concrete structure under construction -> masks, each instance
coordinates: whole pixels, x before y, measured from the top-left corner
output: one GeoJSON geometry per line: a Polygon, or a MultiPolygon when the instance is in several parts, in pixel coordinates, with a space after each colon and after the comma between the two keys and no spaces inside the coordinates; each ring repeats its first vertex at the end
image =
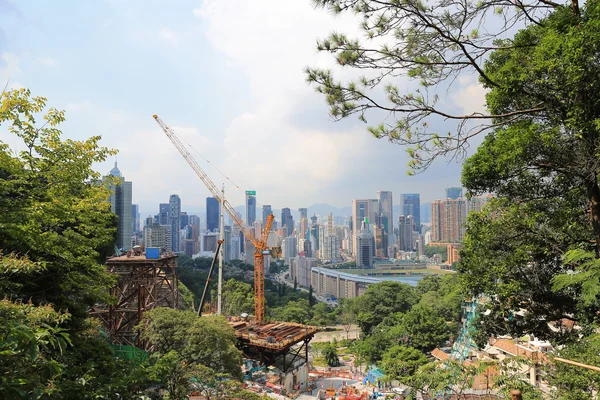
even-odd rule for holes
{"type": "Polygon", "coordinates": [[[258,325],[251,322],[240,320],[236,318],[231,318],[229,324],[233,327],[244,357],[255,361],[260,365],[267,367],[274,366],[280,371],[280,384],[286,391],[291,392],[295,388],[306,389],[308,382],[308,371],[307,364],[309,343],[317,331],[316,327],[286,322],[275,322],[262,325],[258,325]]]}

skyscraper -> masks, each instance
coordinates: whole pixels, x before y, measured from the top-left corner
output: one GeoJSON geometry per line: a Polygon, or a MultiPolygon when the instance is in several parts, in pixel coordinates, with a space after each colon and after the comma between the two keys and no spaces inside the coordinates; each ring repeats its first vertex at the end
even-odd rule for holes
{"type": "Polygon", "coordinates": [[[267,219],[270,214],[272,214],[272,209],[271,205],[263,205],[262,210],[262,218],[263,226],[266,226],[267,219]]]}
{"type": "Polygon", "coordinates": [[[108,185],[111,192],[109,199],[111,206],[111,211],[118,216],[119,220],[118,225],[118,234],[116,244],[117,248],[131,248],[132,237],[133,233],[132,226],[132,182],[126,181],[117,166],[117,162],[115,162],[115,167],[108,173],[118,182],[112,182],[108,185]]]}
{"type": "Polygon", "coordinates": [[[180,252],[180,236],[179,234],[181,226],[180,214],[181,212],[181,200],[177,194],[170,195],[169,204],[169,216],[171,228],[172,240],[172,251],[176,252],[180,252]]]}
{"type": "Polygon", "coordinates": [[[219,216],[220,212],[219,207],[220,205],[218,200],[214,197],[207,197],[206,200],[207,220],[206,218],[207,224],[207,230],[210,232],[215,232],[219,230],[219,216]]]}
{"type": "Polygon", "coordinates": [[[158,223],[161,225],[168,225],[170,224],[169,219],[169,214],[170,204],[168,203],[160,203],[159,206],[159,216],[158,223]]]}
{"type": "Polygon", "coordinates": [[[386,255],[392,253],[394,243],[393,224],[393,206],[392,191],[377,191],[379,206],[380,221],[386,233],[386,240],[381,242],[385,246],[387,247],[384,252],[386,255]]]}
{"type": "Polygon", "coordinates": [[[467,216],[471,211],[479,211],[492,196],[488,196],[474,197],[469,200],[464,199],[460,197],[456,199],[449,198],[443,201],[437,200],[432,203],[432,219],[431,242],[460,243],[464,237],[466,228],[465,227],[467,216]]]}
{"type": "Polygon", "coordinates": [[[251,228],[256,220],[256,191],[246,190],[246,224],[251,228]]]}
{"type": "Polygon", "coordinates": [[[300,219],[304,218],[308,218],[308,212],[307,208],[299,208],[298,211],[300,214],[300,219]]]}
{"type": "Polygon", "coordinates": [[[420,194],[400,194],[400,208],[403,216],[407,216],[412,215],[415,227],[414,228],[417,232],[421,232],[420,204],[420,194]]]}
{"type": "Polygon", "coordinates": [[[363,230],[356,235],[356,264],[357,268],[371,268],[373,264],[374,250],[374,239],[371,231],[363,230]]]}
{"type": "Polygon", "coordinates": [[[160,225],[157,223],[153,223],[153,224],[145,226],[143,231],[144,241],[144,247],[158,247],[162,249],[168,250],[172,248],[172,240],[171,225],[160,225]]]}
{"type": "Polygon", "coordinates": [[[414,224],[414,220],[412,215],[403,215],[399,216],[398,239],[398,250],[408,252],[414,250],[414,244],[412,243],[413,233],[415,229],[414,224]]]}
{"type": "Polygon", "coordinates": [[[285,264],[289,266],[290,264],[290,260],[298,255],[297,242],[295,237],[289,236],[284,239],[282,245],[282,255],[284,259],[285,264]]]}
{"type": "Polygon", "coordinates": [[[189,215],[185,212],[181,211],[183,212],[180,212],[180,229],[185,229],[189,224],[189,215]]]}
{"type": "MultiPolygon", "coordinates": [[[[224,242],[222,245],[224,248],[223,255],[223,260],[224,262],[228,262],[232,260],[232,230],[231,226],[227,225],[225,226],[224,227],[224,231],[223,238],[224,242]]],[[[236,244],[237,246],[237,241],[236,244]]]]}
{"type": "Polygon", "coordinates": [[[287,207],[282,209],[281,218],[282,227],[287,225],[287,236],[288,236],[292,235],[294,228],[294,223],[293,218],[291,214],[291,210],[287,207]]]}
{"type": "Polygon", "coordinates": [[[140,219],[139,206],[136,204],[132,204],[132,229],[134,233],[135,233],[140,231],[140,219]]]}
{"type": "Polygon", "coordinates": [[[443,211],[443,202],[440,200],[436,200],[432,202],[432,210],[431,214],[432,218],[431,233],[431,242],[442,242],[442,225],[443,217],[442,219],[443,211]]]}
{"type": "Polygon", "coordinates": [[[463,197],[463,191],[462,187],[449,187],[451,188],[446,188],[446,198],[449,199],[457,199],[463,197]]]}
{"type": "MultiPolygon", "coordinates": [[[[366,225],[376,223],[379,213],[379,203],[377,199],[359,199],[357,200],[353,200],[352,211],[353,230],[352,234],[353,240],[353,247],[354,253],[356,256],[357,246],[356,238],[362,227],[364,221],[366,225]]],[[[368,225],[365,230],[369,230],[368,225]]]]}

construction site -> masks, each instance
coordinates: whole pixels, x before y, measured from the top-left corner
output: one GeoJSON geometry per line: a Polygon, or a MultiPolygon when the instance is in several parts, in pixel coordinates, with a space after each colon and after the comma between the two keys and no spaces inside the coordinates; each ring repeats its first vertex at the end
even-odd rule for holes
{"type": "MultiPolygon", "coordinates": [[[[221,205],[220,223],[223,227],[223,211],[228,214],[249,242],[254,253],[254,315],[227,318],[238,340],[238,346],[244,357],[243,371],[250,387],[255,391],[269,391],[277,393],[295,393],[308,389],[308,359],[309,343],[317,331],[316,327],[286,322],[270,322],[265,317],[265,301],[264,286],[265,256],[280,256],[281,248],[267,246],[267,240],[274,218],[272,214],[268,216],[267,222],[259,237],[255,237],[255,233],[238,215],[224,197],[224,190],[219,190],[191,156],[174,132],[155,116],[158,123],[202,181],[221,205]]],[[[150,345],[141,339],[138,327],[146,312],[158,307],[166,307],[178,309],[195,309],[193,305],[185,304],[178,288],[177,257],[175,253],[154,247],[135,246],[128,251],[122,252],[115,248],[115,255],[106,260],[106,269],[117,276],[117,283],[109,292],[117,300],[112,304],[99,304],[88,311],[101,321],[101,331],[108,339],[117,353],[129,358],[144,359],[150,345]]],[[[223,262],[221,247],[223,240],[221,236],[214,255],[202,297],[196,313],[201,316],[207,302],[210,283],[218,260],[218,284],[217,307],[212,313],[221,315],[221,302],[223,262]]]]}

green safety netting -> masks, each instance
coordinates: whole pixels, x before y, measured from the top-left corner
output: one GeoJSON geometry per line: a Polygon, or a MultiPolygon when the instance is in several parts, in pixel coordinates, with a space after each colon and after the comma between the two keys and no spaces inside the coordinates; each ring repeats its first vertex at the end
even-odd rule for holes
{"type": "Polygon", "coordinates": [[[146,352],[136,347],[132,346],[120,345],[116,344],[112,344],[111,346],[113,350],[116,357],[126,359],[134,362],[139,364],[146,360],[148,356],[146,352]]]}

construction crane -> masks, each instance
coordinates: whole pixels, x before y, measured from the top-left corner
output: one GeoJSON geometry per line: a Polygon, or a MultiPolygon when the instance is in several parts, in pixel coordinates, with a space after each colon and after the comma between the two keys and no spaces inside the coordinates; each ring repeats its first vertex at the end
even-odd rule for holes
{"type": "Polygon", "coordinates": [[[254,254],[254,263],[255,319],[257,323],[263,323],[265,315],[264,272],[264,255],[271,255],[271,250],[267,245],[267,241],[274,218],[273,214],[269,215],[260,238],[257,239],[254,234],[254,230],[245,223],[237,214],[234,209],[224,197],[221,192],[198,164],[181,141],[173,129],[169,127],[155,114],[153,117],[190,166],[225,210],[241,231],[246,239],[250,241],[255,247],[254,254]]]}

